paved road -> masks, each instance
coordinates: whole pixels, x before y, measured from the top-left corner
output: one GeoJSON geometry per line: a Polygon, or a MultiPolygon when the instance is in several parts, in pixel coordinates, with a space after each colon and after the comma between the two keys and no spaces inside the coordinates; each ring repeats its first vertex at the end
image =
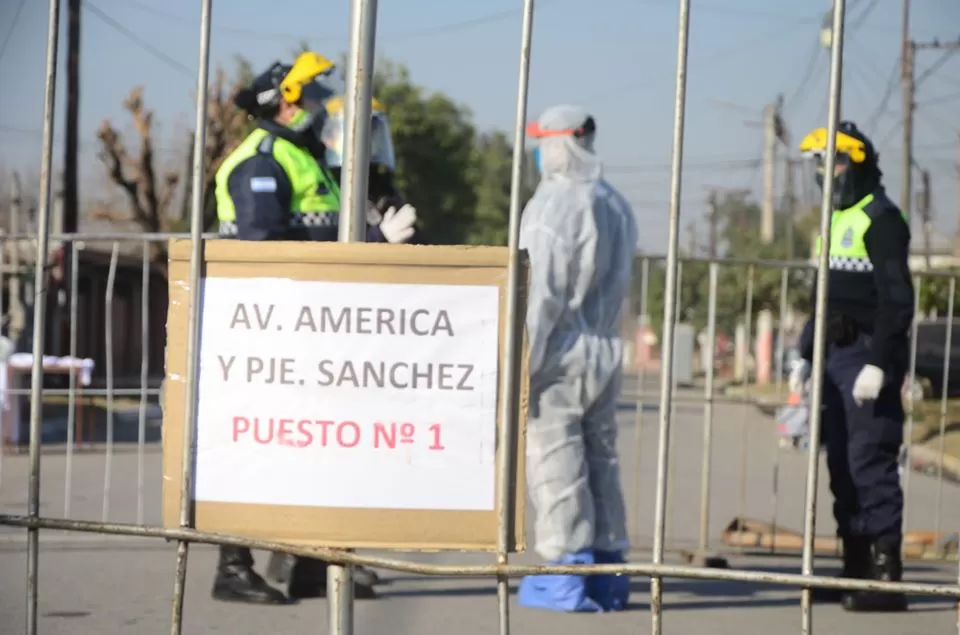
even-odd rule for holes
{"type": "MultiPolygon", "coordinates": [[[[105,633],[168,633],[174,559],[173,546],[160,542],[70,536],[44,533],[40,561],[40,632],[44,635],[101,635],[105,633]]],[[[779,460],[778,520],[785,528],[801,527],[805,454],[776,452],[772,423],[744,405],[717,405],[712,476],[711,539],[717,548],[722,527],[741,511],[741,483],[746,482],[746,515],[770,520],[774,507],[772,480],[775,458],[779,460]],[[747,468],[745,482],[740,468],[745,455],[747,468]],[[743,431],[749,440],[743,454],[743,431]]],[[[454,623],[459,635],[484,635],[498,632],[494,586],[488,579],[456,580],[385,574],[393,583],[383,588],[383,599],[357,603],[356,632],[371,635],[395,633],[447,634],[454,623]]],[[[799,592],[786,588],[718,582],[669,581],[666,587],[664,632],[669,635],[708,632],[720,635],[758,635],[799,632],[799,592]]],[[[200,545],[191,550],[184,634],[225,632],[234,635],[273,633],[320,633],[326,630],[326,606],[321,600],[273,609],[221,605],[208,599],[216,552],[200,545]]],[[[702,409],[694,404],[678,404],[674,420],[672,512],[669,541],[674,548],[694,543],[698,534],[702,409]]],[[[956,615],[950,602],[917,598],[911,614],[891,616],[850,616],[831,606],[815,610],[815,632],[857,635],[937,635],[957,632],[956,615]]],[[[640,428],[640,455],[637,461],[634,408],[625,403],[622,413],[624,471],[638,529],[635,533],[638,546],[649,545],[653,522],[657,420],[655,408],[645,408],[640,428]]],[[[576,633],[590,627],[611,635],[649,633],[648,581],[636,579],[633,609],[617,615],[561,616],[513,608],[512,621],[517,634],[576,633]]],[[[23,633],[25,556],[21,531],[3,528],[0,543],[0,635],[23,633]]],[[[102,452],[74,456],[71,517],[98,520],[102,514],[104,463],[102,452]]],[[[109,520],[124,522],[137,520],[137,453],[119,450],[113,459],[109,520]]],[[[25,510],[26,458],[8,456],[3,463],[0,510],[21,514],[25,510]]],[[[65,459],[61,452],[43,455],[43,515],[63,516],[65,459]]],[[[910,494],[911,528],[933,528],[937,485],[931,479],[913,474],[910,494]]],[[[160,456],[150,449],[144,456],[143,507],[147,523],[159,523],[160,456]]],[[[732,567],[797,572],[800,564],[796,557],[764,558],[734,556],[732,567]]],[[[947,582],[956,579],[956,568],[926,563],[910,563],[910,579],[947,582]]],[[[946,484],[943,493],[943,526],[946,531],[960,527],[957,486],[946,484]]],[[[479,556],[420,554],[410,558],[434,562],[483,562],[479,556]]],[[[821,478],[822,517],[819,533],[833,532],[825,483],[821,478]]],[[[633,559],[648,559],[647,552],[638,548],[633,559]]],[[[656,386],[650,383],[650,404],[655,402],[656,386]]],[[[824,571],[835,567],[835,561],[823,560],[824,571]]],[[[526,554],[519,561],[536,561],[526,554]]]]}

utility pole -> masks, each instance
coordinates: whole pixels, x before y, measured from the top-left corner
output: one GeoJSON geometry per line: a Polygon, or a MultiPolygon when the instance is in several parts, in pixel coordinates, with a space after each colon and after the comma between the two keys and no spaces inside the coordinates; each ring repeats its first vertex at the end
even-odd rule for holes
{"type": "Polygon", "coordinates": [[[688,247],[688,255],[692,258],[697,256],[698,250],[698,241],[696,231],[696,223],[692,218],[687,224],[686,229],[688,233],[689,244],[688,247]]]}
{"type": "Polygon", "coordinates": [[[914,165],[913,142],[914,118],[916,102],[915,97],[917,82],[915,75],[916,67],[916,54],[918,50],[960,50],[960,38],[953,42],[942,43],[937,39],[921,43],[911,40],[909,26],[910,0],[902,0],[902,38],[901,69],[902,105],[903,118],[901,194],[900,201],[902,212],[906,215],[908,222],[912,222],[912,212],[913,192],[912,173],[914,165]]]}
{"type": "Polygon", "coordinates": [[[787,251],[787,260],[793,260],[794,256],[794,231],[795,227],[797,202],[794,183],[795,179],[794,171],[795,165],[795,160],[788,155],[785,158],[785,167],[784,190],[783,204],[785,219],[787,251]]]}
{"type": "Polygon", "coordinates": [[[927,271],[932,268],[931,257],[932,240],[931,235],[932,230],[931,205],[930,175],[928,170],[921,170],[921,190],[918,194],[917,199],[917,209],[921,220],[924,242],[924,257],[927,271]]]}
{"type": "Polygon", "coordinates": [[[764,142],[763,165],[763,194],[761,224],[761,237],[764,244],[771,244],[774,239],[774,199],[777,140],[776,133],[777,103],[766,105],[764,115],[764,142]]]}
{"type": "MultiPolygon", "coordinates": [[[[67,5],[68,18],[67,23],[67,72],[65,134],[63,169],[62,198],[60,202],[60,231],[64,233],[78,233],[79,207],[78,163],[79,147],[80,69],[81,35],[81,10],[82,0],[68,0],[67,5]]],[[[61,324],[66,313],[67,289],[72,277],[71,270],[73,241],[63,241],[60,255],[63,259],[63,277],[57,289],[56,300],[52,313],[53,334],[51,353],[61,355],[61,324]]]]}
{"type": "Polygon", "coordinates": [[[711,260],[716,260],[718,253],[718,234],[719,218],[717,196],[716,190],[712,190],[708,197],[708,214],[707,216],[709,228],[708,245],[708,255],[711,260]]]}
{"type": "Polygon", "coordinates": [[[775,193],[776,185],[775,181],[778,143],[783,143],[789,152],[789,137],[782,116],[784,98],[782,94],[777,97],[775,102],[766,106],[764,120],[764,179],[761,224],[761,237],[764,244],[769,244],[774,241],[775,231],[775,193]]]}

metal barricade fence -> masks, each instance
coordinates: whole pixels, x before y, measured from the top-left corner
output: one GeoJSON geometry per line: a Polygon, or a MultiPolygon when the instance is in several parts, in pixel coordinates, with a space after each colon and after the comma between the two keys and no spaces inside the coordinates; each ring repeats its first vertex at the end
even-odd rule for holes
{"type": "MultiPolygon", "coordinates": [[[[807,261],[786,262],[728,258],[724,259],[683,258],[678,269],[678,285],[687,279],[705,289],[701,305],[685,312],[702,335],[696,354],[704,360],[696,383],[672,399],[672,412],[684,409],[688,415],[670,440],[671,456],[683,451],[686,459],[678,469],[675,463],[668,479],[666,546],[692,560],[715,559],[724,551],[768,555],[798,553],[800,546],[797,532],[803,484],[785,473],[783,462],[791,463],[796,476],[799,448],[784,443],[772,414],[787,402],[788,343],[797,339],[802,323],[794,317],[793,329],[786,328],[794,309],[791,288],[806,296],[815,267],[807,261]],[[741,376],[716,376],[727,360],[719,357],[718,320],[726,323],[727,335],[734,323],[743,329],[741,376]],[[752,326],[762,310],[754,292],[758,286],[766,290],[765,306],[776,306],[770,338],[777,342],[768,349],[759,345],[752,326]],[[698,499],[699,523],[696,527],[674,524],[678,484],[687,483],[680,500],[698,499]],[[754,383],[760,353],[772,356],[768,389],[754,383]],[[722,272],[744,292],[721,303],[718,297],[722,272]],[[717,422],[715,410],[723,406],[726,416],[717,422]],[[721,503],[710,498],[718,491],[726,495],[721,503]],[[722,448],[717,448],[719,432],[727,438],[722,448]],[[719,535],[724,540],[721,548],[710,541],[719,535]],[[678,449],[678,435],[691,447],[678,449]],[[721,473],[716,472],[717,456],[722,457],[721,473]]],[[[910,362],[903,393],[907,417],[901,458],[907,557],[948,560],[957,559],[958,488],[960,460],[947,454],[956,277],[947,271],[918,271],[914,273],[916,319],[910,335],[910,362]],[[928,343],[923,375],[938,388],[932,400],[915,403],[920,390],[917,366],[919,327],[931,323],[922,313],[921,296],[934,283],[942,287],[932,292],[946,309],[941,355],[932,357],[928,343]],[[912,510],[919,505],[930,511],[923,515],[912,510]],[[921,415],[925,425],[922,430],[915,425],[921,415]],[[944,515],[950,518],[945,532],[944,515]]],[[[659,364],[639,351],[628,363],[637,373],[636,403],[632,453],[634,464],[642,467],[650,441],[645,410],[655,400],[648,380],[659,364]]],[[[634,322],[636,349],[650,330],[661,331],[655,318],[647,315],[663,256],[646,256],[638,259],[634,322]]],[[[649,544],[649,535],[644,532],[652,492],[645,491],[641,467],[629,498],[632,540],[639,545],[649,544]]],[[[821,533],[832,533],[831,518],[821,523],[821,533]]],[[[818,495],[831,499],[824,479],[818,495]]],[[[685,311],[678,294],[677,316],[685,311]]]]}
{"type": "MultiPolygon", "coordinates": [[[[62,511],[62,518],[159,524],[161,404],[160,399],[164,368],[167,289],[165,247],[174,234],[87,234],[58,236],[65,259],[47,272],[48,289],[58,299],[46,324],[48,346],[44,351],[43,445],[45,449],[43,505],[62,511]],[[88,481],[93,473],[102,474],[102,492],[97,502],[84,497],[77,501],[75,480],[88,481]]],[[[29,437],[20,402],[32,392],[20,382],[32,364],[31,335],[13,322],[32,323],[31,293],[14,290],[35,269],[30,259],[22,257],[25,248],[35,244],[36,236],[0,236],[0,252],[12,265],[0,271],[0,288],[11,288],[2,311],[9,314],[8,333],[16,351],[4,364],[4,410],[0,415],[4,453],[0,453],[0,490],[24,490],[27,477],[24,463],[4,465],[4,454],[17,455],[29,437]]]]}
{"type": "MultiPolygon", "coordinates": [[[[619,565],[539,566],[509,564],[509,533],[505,502],[510,499],[510,452],[502,452],[498,463],[500,508],[496,561],[488,565],[437,565],[366,556],[347,551],[320,549],[199,532],[191,528],[190,495],[194,474],[188,442],[184,450],[179,530],[132,523],[102,522],[111,516],[115,454],[107,452],[103,467],[104,493],[99,520],[75,520],[41,516],[41,450],[44,397],[44,363],[48,297],[46,264],[48,256],[53,135],[60,0],[50,0],[49,9],[41,187],[34,275],[29,443],[26,513],[0,515],[0,525],[27,528],[26,634],[37,635],[38,621],[40,529],[48,529],[162,538],[178,541],[170,633],[181,634],[188,548],[192,542],[246,546],[317,557],[330,561],[330,635],[350,635],[353,631],[352,565],[366,565],[425,575],[488,576],[497,578],[499,633],[506,635],[510,630],[508,578],[541,573],[610,573],[651,577],[650,611],[653,635],[663,634],[663,578],[668,577],[790,585],[801,589],[801,634],[813,633],[811,589],[817,587],[851,590],[885,590],[960,599],[960,585],[901,583],[826,578],[813,573],[818,485],[818,455],[827,283],[827,253],[822,253],[818,263],[818,289],[814,311],[817,326],[814,351],[810,441],[805,474],[801,574],[729,570],[665,563],[666,537],[673,472],[674,340],[680,270],[678,247],[690,0],[680,0],[670,205],[663,314],[663,354],[661,360],[651,562],[619,565]]],[[[348,135],[341,220],[341,242],[353,242],[362,229],[367,170],[372,70],[377,1],[352,0],[350,53],[347,66],[346,115],[348,135]]],[[[510,282],[507,295],[507,367],[512,369],[521,335],[515,318],[518,283],[519,186],[526,114],[534,1],[524,0],[510,211],[510,282]]],[[[203,192],[195,187],[192,195],[190,289],[184,435],[189,439],[196,414],[197,349],[199,341],[199,282],[201,278],[203,192]]],[[[200,57],[197,82],[193,172],[195,184],[203,181],[210,51],[211,0],[201,1],[200,57]]],[[[845,0],[833,2],[828,126],[825,173],[834,173],[844,34],[845,0]]],[[[717,402],[712,371],[706,395],[702,508],[709,512],[714,421],[717,402]]],[[[514,424],[509,413],[517,388],[510,371],[505,373],[501,385],[501,423],[497,431],[502,443],[512,444],[514,424]]],[[[828,245],[833,182],[827,178],[822,196],[820,235],[828,245]]],[[[117,247],[111,248],[110,290],[103,300],[116,303],[117,247]]],[[[716,323],[717,266],[709,267],[711,325],[716,323]]],[[[749,476],[741,473],[740,500],[744,508],[749,501],[749,476]]],[[[108,427],[107,449],[115,449],[114,427],[108,427]]],[[[136,483],[139,502],[147,485],[145,476],[136,483]]],[[[746,301],[748,321],[753,314],[752,293],[746,301]]],[[[138,456],[137,473],[147,474],[143,459],[138,456]]],[[[105,392],[117,398],[117,389],[112,380],[105,392]]],[[[108,311],[111,330],[119,326],[112,311],[108,311]]],[[[746,444],[750,440],[745,422],[740,433],[746,444]]],[[[141,383],[139,404],[145,402],[141,383]]]]}

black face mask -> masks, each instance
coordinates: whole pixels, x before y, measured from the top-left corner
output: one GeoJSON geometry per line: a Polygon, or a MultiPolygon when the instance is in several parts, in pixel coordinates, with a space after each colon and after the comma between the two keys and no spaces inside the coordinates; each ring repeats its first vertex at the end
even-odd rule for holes
{"type": "MultiPolygon", "coordinates": [[[[834,177],[833,188],[833,207],[837,210],[847,209],[857,203],[865,195],[858,195],[855,175],[853,174],[856,168],[850,164],[849,158],[842,154],[837,157],[836,165],[843,166],[842,171],[834,177]]],[[[825,176],[822,163],[819,163],[815,178],[822,192],[825,184],[825,176]]]]}

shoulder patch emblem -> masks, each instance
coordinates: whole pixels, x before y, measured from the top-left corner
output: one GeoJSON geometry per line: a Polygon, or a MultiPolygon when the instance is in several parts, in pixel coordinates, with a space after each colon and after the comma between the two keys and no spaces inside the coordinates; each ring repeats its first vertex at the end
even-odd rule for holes
{"type": "Polygon", "coordinates": [[[851,248],[853,245],[853,228],[847,228],[844,233],[841,239],[841,246],[844,248],[851,248]]]}

